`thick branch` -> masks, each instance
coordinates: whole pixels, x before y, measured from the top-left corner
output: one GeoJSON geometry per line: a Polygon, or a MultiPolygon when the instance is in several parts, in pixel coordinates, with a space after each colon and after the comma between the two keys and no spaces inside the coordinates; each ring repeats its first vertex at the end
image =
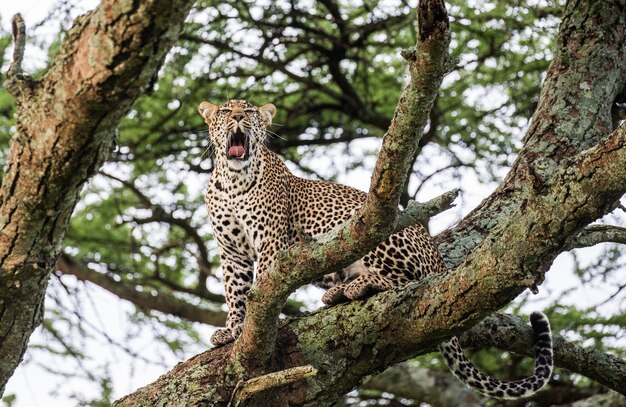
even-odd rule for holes
{"type": "MultiPolygon", "coordinates": [[[[526,187],[538,192],[550,185],[555,178],[552,173],[568,159],[606,138],[612,128],[611,109],[623,86],[626,75],[626,15],[623,8],[616,1],[606,2],[566,2],[553,60],[548,71],[542,88],[540,101],[525,137],[526,143],[508,176],[495,192],[456,226],[436,236],[448,268],[454,268],[463,262],[467,253],[482,243],[494,224],[516,212],[523,212],[527,192],[526,187]],[[598,47],[600,41],[607,46],[598,47]]],[[[596,194],[592,188],[585,193],[596,194]]]]}
{"type": "Polygon", "coordinates": [[[430,18],[434,24],[423,28],[430,30],[408,55],[411,79],[403,91],[391,124],[384,138],[366,201],[353,218],[324,241],[298,245],[276,261],[272,270],[263,274],[250,291],[243,333],[236,343],[235,353],[241,362],[264,366],[271,354],[275,340],[275,325],[280,309],[290,293],[300,286],[335,269],[347,265],[363,255],[393,231],[400,194],[413,154],[417,147],[427,121],[429,112],[443,78],[449,67],[448,48],[450,34],[445,6],[441,0],[430,0],[431,7],[420,8],[420,12],[435,13],[430,18]]]}
{"type": "MultiPolygon", "coordinates": [[[[432,324],[433,320],[409,314],[408,310],[415,308],[426,298],[434,302],[442,300],[436,287],[447,283],[445,277],[439,277],[435,284],[412,285],[402,290],[385,292],[368,300],[323,309],[316,313],[289,321],[280,329],[279,342],[282,352],[277,356],[281,365],[310,364],[318,368],[318,374],[306,382],[285,390],[283,394],[289,405],[327,406],[358,384],[363,377],[401,360],[435,351],[440,340],[458,332],[459,328],[430,329],[418,339],[408,332],[424,332],[423,326],[432,324]]],[[[179,366],[152,384],[120,400],[115,406],[151,406],[158,401],[181,400],[181,405],[205,404],[212,406],[229,400],[232,390],[219,384],[200,389],[200,384],[223,383],[224,361],[233,350],[232,344],[201,354],[179,366]]],[[[619,391],[624,391],[626,362],[613,356],[579,347],[557,335],[555,342],[555,364],[591,378],[619,391]]],[[[519,317],[504,315],[492,315],[460,337],[464,346],[479,347],[493,346],[529,356],[532,349],[531,327],[519,317]]]]}
{"type": "Polygon", "coordinates": [[[131,302],[139,308],[146,310],[155,310],[186,319],[190,321],[203,323],[216,326],[223,326],[226,319],[226,313],[222,311],[213,309],[209,309],[192,304],[170,295],[165,294],[161,292],[155,293],[143,291],[138,291],[133,288],[106,275],[90,269],[85,265],[70,256],[66,254],[62,253],[57,262],[57,267],[63,274],[72,275],[83,281],[88,281],[99,286],[120,298],[131,302]]]}

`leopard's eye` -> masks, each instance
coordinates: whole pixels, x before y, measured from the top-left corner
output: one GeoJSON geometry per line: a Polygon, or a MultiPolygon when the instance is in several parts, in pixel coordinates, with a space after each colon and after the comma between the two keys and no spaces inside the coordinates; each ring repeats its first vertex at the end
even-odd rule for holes
{"type": "Polygon", "coordinates": [[[250,113],[254,113],[258,110],[257,109],[249,108],[248,109],[244,109],[244,112],[250,113]]]}
{"type": "Polygon", "coordinates": [[[229,108],[219,108],[218,111],[221,112],[230,112],[233,110],[229,108]]]}

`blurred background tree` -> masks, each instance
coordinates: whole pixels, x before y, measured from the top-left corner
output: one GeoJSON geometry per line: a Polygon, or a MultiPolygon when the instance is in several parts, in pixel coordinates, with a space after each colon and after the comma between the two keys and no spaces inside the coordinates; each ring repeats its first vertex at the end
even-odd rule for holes
{"type": "MultiPolygon", "coordinates": [[[[177,45],[172,49],[149,95],[141,96],[118,130],[117,146],[106,164],[83,192],[66,237],[64,253],[48,289],[45,318],[4,398],[5,405],[26,406],[33,400],[24,392],[30,382],[19,378],[21,370],[45,379],[52,386],[35,397],[42,405],[54,405],[50,398],[82,405],[102,406],[164,372],[171,366],[207,347],[212,328],[223,323],[225,315],[219,258],[201,198],[214,164],[204,124],[195,109],[203,99],[218,104],[230,98],[247,99],[257,104],[274,103],[279,110],[266,143],[285,159],[292,170],[305,177],[334,180],[366,190],[381,138],[389,123],[405,78],[405,64],[399,52],[415,43],[415,1],[390,0],[374,1],[242,1],[198,2],[177,45]]],[[[460,61],[442,85],[401,200],[404,205],[411,199],[424,200],[456,186],[465,192],[458,207],[430,222],[435,234],[462,217],[498,184],[513,160],[537,103],[542,76],[550,63],[563,2],[457,1],[448,1],[453,33],[451,51],[460,61]]],[[[545,307],[554,331],[588,346],[624,356],[626,272],[623,247],[604,243],[600,248],[574,250],[559,259],[572,271],[547,281],[539,298],[522,297],[509,308],[520,312],[545,307]]],[[[348,395],[340,405],[446,405],[444,400],[414,393],[414,381],[385,382],[383,376],[348,395]]],[[[52,6],[48,16],[29,31],[40,48],[51,57],[75,16],[85,9],[78,0],[61,0],[52,6]]],[[[534,397],[537,405],[561,404],[604,393],[603,386],[559,368],[548,390],[534,397]]],[[[438,355],[427,355],[402,366],[417,377],[436,377],[432,384],[442,396],[465,397],[477,405],[485,401],[454,384],[438,355]]],[[[503,364],[500,354],[478,351],[473,356],[487,371],[501,378],[517,378],[530,370],[530,361],[511,354],[503,364]]],[[[4,91],[0,91],[0,167],[4,167],[12,128],[15,101],[4,91]]],[[[319,307],[320,291],[310,288],[300,290],[284,311],[293,315],[319,307]]],[[[6,72],[10,35],[5,31],[0,33],[0,62],[6,72]]],[[[611,216],[611,224],[624,225],[624,213],[611,216]]],[[[42,62],[36,75],[46,71],[42,62]]]]}

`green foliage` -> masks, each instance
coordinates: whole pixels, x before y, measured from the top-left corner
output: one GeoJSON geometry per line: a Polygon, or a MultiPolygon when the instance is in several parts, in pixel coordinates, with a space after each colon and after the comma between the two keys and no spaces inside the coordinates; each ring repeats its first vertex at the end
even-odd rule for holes
{"type": "Polygon", "coordinates": [[[113,384],[109,372],[106,372],[105,376],[96,378],[100,393],[97,397],[91,398],[85,397],[79,392],[75,392],[69,396],[75,400],[77,406],[86,407],[109,407],[115,399],[113,396],[113,384]]]}
{"type": "Polygon", "coordinates": [[[16,395],[14,394],[7,394],[0,400],[3,402],[3,406],[6,407],[11,407],[13,406],[17,399],[16,395]]]}

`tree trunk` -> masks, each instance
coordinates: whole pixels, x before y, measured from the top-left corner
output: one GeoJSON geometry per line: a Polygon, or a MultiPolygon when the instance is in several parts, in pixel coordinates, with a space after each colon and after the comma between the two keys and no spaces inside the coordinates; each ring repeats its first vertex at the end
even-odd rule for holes
{"type": "Polygon", "coordinates": [[[17,36],[16,57],[7,75],[7,89],[18,99],[17,130],[11,141],[8,165],[0,191],[0,393],[22,358],[30,335],[41,322],[44,296],[48,278],[56,263],[67,226],[83,185],[101,166],[115,141],[116,127],[137,97],[150,89],[167,52],[177,38],[193,0],[153,0],[140,2],[105,0],[95,10],[77,19],[73,27],[67,34],[59,53],[43,78],[36,82],[22,74],[20,65],[24,36],[17,36]]]}

